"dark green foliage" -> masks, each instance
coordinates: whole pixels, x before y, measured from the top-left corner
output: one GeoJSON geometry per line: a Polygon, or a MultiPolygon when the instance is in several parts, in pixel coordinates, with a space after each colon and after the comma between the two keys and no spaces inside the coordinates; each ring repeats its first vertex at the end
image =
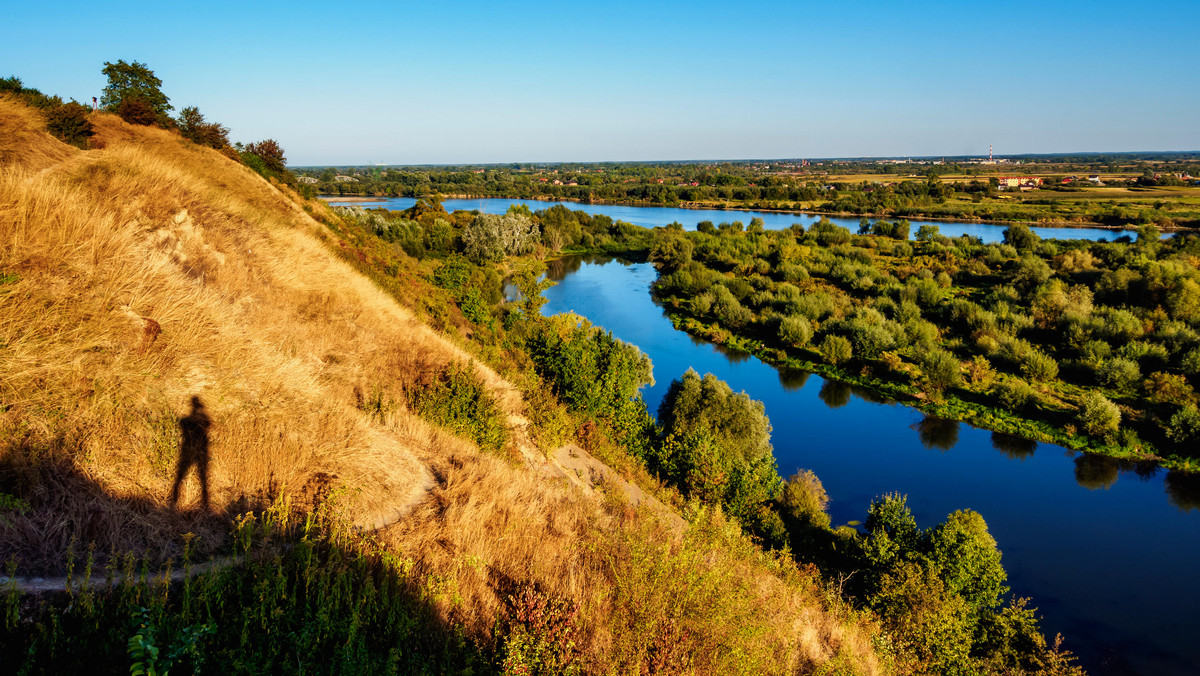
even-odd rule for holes
{"type": "Polygon", "coordinates": [[[972,510],[960,510],[949,515],[945,521],[928,532],[928,556],[930,562],[951,593],[957,594],[966,600],[972,615],[976,619],[998,606],[1002,595],[1009,591],[1005,584],[1006,574],[1001,564],[1001,556],[982,516],[972,510]]]}
{"type": "Polygon", "coordinates": [[[656,231],[652,246],[649,252],[649,261],[654,262],[662,274],[669,274],[685,266],[691,261],[693,250],[693,243],[679,232],[674,230],[665,229],[656,231]]]}
{"type": "Polygon", "coordinates": [[[782,485],[770,444],[771,427],[762,404],[742,393],[734,394],[728,385],[711,374],[701,377],[690,368],[680,379],[673,381],[660,407],[658,416],[665,438],[652,467],[688,496],[709,504],[718,504],[771,545],[780,545],[787,540],[782,521],[768,503],[776,498],[782,485]]]}
{"type": "MultiPolygon", "coordinates": [[[[875,235],[853,235],[825,220],[805,231],[794,229],[748,234],[731,225],[708,232],[662,234],[694,243],[689,262],[670,273],[663,270],[653,290],[666,309],[691,333],[753,353],[766,360],[805,364],[836,377],[860,377],[875,386],[918,399],[940,418],[985,420],[996,429],[1072,446],[1125,448],[1164,455],[1176,466],[1192,467],[1197,449],[1177,441],[1169,432],[1170,404],[1200,406],[1200,309],[1199,239],[1186,236],[1135,245],[1084,241],[1041,241],[1025,225],[1008,228],[1006,243],[985,245],[969,238],[949,239],[927,228],[915,244],[892,241],[894,223],[864,221],[859,227],[875,235]],[[1121,435],[1105,431],[1086,440],[1076,433],[1084,422],[1071,420],[1090,391],[1098,391],[1133,410],[1121,435]],[[955,373],[953,361],[988,364],[965,382],[955,373]]],[[[1087,424],[1093,429],[1113,429],[1108,422],[1096,422],[1095,406],[1087,424]]]]}
{"type": "Polygon", "coordinates": [[[1200,443],[1200,411],[1194,405],[1186,405],[1172,415],[1166,426],[1165,433],[1169,438],[1178,443],[1200,443]]]}
{"type": "Polygon", "coordinates": [[[971,510],[955,511],[942,523],[925,530],[919,529],[902,495],[889,494],[875,500],[870,507],[860,543],[859,565],[864,579],[850,582],[864,604],[876,611],[894,640],[927,665],[930,673],[949,674],[995,673],[998,668],[1046,669],[1048,673],[1076,673],[1071,657],[1046,643],[1033,613],[1022,598],[1001,606],[1008,589],[1000,553],[981,515],[971,510]]]}
{"type": "Polygon", "coordinates": [[[637,347],[618,340],[609,332],[594,327],[574,315],[561,315],[534,324],[526,341],[528,351],[538,373],[549,385],[559,399],[578,411],[607,421],[618,435],[618,440],[627,443],[636,454],[645,455],[654,425],[639,394],[642,387],[653,382],[651,362],[637,347]]]}
{"type": "Polygon", "coordinates": [[[447,257],[434,271],[433,280],[435,285],[451,292],[463,314],[470,321],[480,326],[493,327],[494,323],[490,307],[500,300],[497,290],[500,282],[496,271],[490,267],[477,267],[458,255],[447,257]]]}
{"type": "Polygon", "coordinates": [[[124,120],[137,124],[151,124],[160,119],[165,119],[168,112],[173,109],[168,98],[161,90],[162,82],[145,64],[135,61],[128,63],[120,59],[115,63],[105,62],[102,72],[108,80],[100,100],[101,107],[119,113],[124,120]],[[137,100],[138,120],[148,117],[149,122],[133,121],[119,110],[123,102],[137,100]]]}
{"type": "Polygon", "coordinates": [[[146,126],[154,124],[159,120],[158,115],[150,103],[139,96],[123,98],[114,111],[126,122],[136,125],[146,126]]]}
{"type": "Polygon", "coordinates": [[[456,291],[466,288],[471,276],[472,268],[471,264],[461,257],[456,256],[445,259],[435,270],[433,274],[433,283],[440,288],[456,291]]]}
{"type": "Polygon", "coordinates": [[[1014,224],[1006,229],[1003,233],[1003,243],[1013,246],[1019,251],[1026,251],[1033,248],[1040,241],[1040,237],[1027,226],[1023,224],[1014,224]]]}
{"type": "Polygon", "coordinates": [[[709,373],[702,377],[690,368],[681,378],[672,382],[660,406],[658,414],[659,422],[666,434],[682,437],[702,432],[708,434],[722,453],[748,462],[771,455],[772,448],[770,441],[771,427],[762,403],[751,399],[744,392],[734,394],[728,384],[709,373]]]}
{"type": "Polygon", "coordinates": [[[283,148],[274,139],[267,139],[260,142],[247,144],[244,152],[258,157],[267,171],[276,174],[284,174],[286,170],[286,160],[283,148]]]}
{"type": "Polygon", "coordinates": [[[92,124],[88,118],[89,108],[73,101],[50,109],[47,114],[47,131],[64,142],[82,149],[86,149],[90,138],[94,133],[92,124]]]}
{"type": "Polygon", "coordinates": [[[22,81],[17,76],[0,79],[0,92],[7,92],[16,96],[27,104],[40,110],[48,111],[64,104],[62,98],[58,96],[49,96],[34,88],[24,87],[22,81]]]}
{"type": "Polygon", "coordinates": [[[218,123],[206,121],[204,117],[196,107],[185,107],[181,112],[177,121],[181,134],[186,138],[198,144],[216,149],[221,149],[230,146],[228,137],[229,129],[218,123]]]}

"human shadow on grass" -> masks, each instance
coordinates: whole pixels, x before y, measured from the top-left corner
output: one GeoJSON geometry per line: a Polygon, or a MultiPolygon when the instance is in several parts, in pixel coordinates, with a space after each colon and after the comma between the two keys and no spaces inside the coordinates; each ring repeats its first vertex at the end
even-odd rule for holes
{"type": "Polygon", "coordinates": [[[195,466],[200,484],[202,510],[206,512],[210,510],[209,481],[208,471],[209,465],[209,429],[212,423],[199,396],[193,396],[191,402],[192,410],[189,415],[179,420],[181,435],[180,451],[176,469],[176,474],[170,497],[172,507],[178,506],[182,486],[191,468],[195,466]]]}
{"type": "MultiPolygon", "coordinates": [[[[18,575],[56,575],[64,573],[72,556],[77,569],[82,569],[90,555],[98,575],[112,562],[131,555],[154,566],[171,559],[181,560],[187,540],[194,561],[229,548],[231,525],[236,517],[247,512],[260,513],[272,506],[275,496],[271,488],[235,495],[219,509],[181,511],[154,492],[138,486],[115,495],[112,485],[98,478],[94,470],[83,463],[86,452],[80,439],[35,439],[29,436],[0,447],[0,491],[9,503],[0,508],[0,563],[15,561],[18,575]]],[[[188,452],[208,451],[200,439],[190,438],[188,452]]],[[[203,482],[206,467],[200,469],[203,482]]]]}

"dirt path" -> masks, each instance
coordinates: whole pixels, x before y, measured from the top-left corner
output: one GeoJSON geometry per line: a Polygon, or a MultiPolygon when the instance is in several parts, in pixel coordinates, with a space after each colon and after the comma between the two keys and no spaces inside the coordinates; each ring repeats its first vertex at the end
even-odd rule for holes
{"type": "Polygon", "coordinates": [[[606,491],[619,491],[634,508],[645,507],[653,512],[677,534],[681,534],[687,527],[686,521],[668,507],[636,485],[626,480],[611,468],[577,445],[568,443],[553,452],[549,464],[557,474],[578,487],[586,494],[601,500],[606,491]]]}

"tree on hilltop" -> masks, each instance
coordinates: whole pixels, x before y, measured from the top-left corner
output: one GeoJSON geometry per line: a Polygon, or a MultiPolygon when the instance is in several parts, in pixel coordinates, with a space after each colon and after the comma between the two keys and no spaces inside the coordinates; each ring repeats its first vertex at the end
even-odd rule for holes
{"type": "Polygon", "coordinates": [[[245,150],[261,159],[268,170],[275,172],[282,173],[286,171],[285,165],[286,161],[282,147],[274,139],[267,139],[257,143],[251,143],[246,146],[245,150]]]}
{"type": "Polygon", "coordinates": [[[177,121],[181,134],[186,138],[198,144],[214,148],[219,150],[230,145],[228,137],[229,129],[223,125],[215,122],[208,122],[196,107],[192,106],[183,108],[177,121]]]}
{"type": "Polygon", "coordinates": [[[110,111],[117,112],[122,103],[128,100],[139,100],[144,102],[159,119],[164,119],[173,108],[170,104],[168,98],[161,90],[162,81],[144,64],[136,61],[129,63],[119,59],[116,63],[106,62],[102,72],[109,80],[102,94],[100,105],[110,111]]]}

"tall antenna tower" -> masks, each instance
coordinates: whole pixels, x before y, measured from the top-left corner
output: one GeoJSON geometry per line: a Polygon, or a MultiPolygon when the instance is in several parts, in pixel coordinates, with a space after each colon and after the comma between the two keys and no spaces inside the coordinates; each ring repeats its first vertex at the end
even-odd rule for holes
{"type": "Polygon", "coordinates": [[[991,163],[994,161],[993,157],[993,153],[992,144],[989,144],[989,163],[991,163]]]}

